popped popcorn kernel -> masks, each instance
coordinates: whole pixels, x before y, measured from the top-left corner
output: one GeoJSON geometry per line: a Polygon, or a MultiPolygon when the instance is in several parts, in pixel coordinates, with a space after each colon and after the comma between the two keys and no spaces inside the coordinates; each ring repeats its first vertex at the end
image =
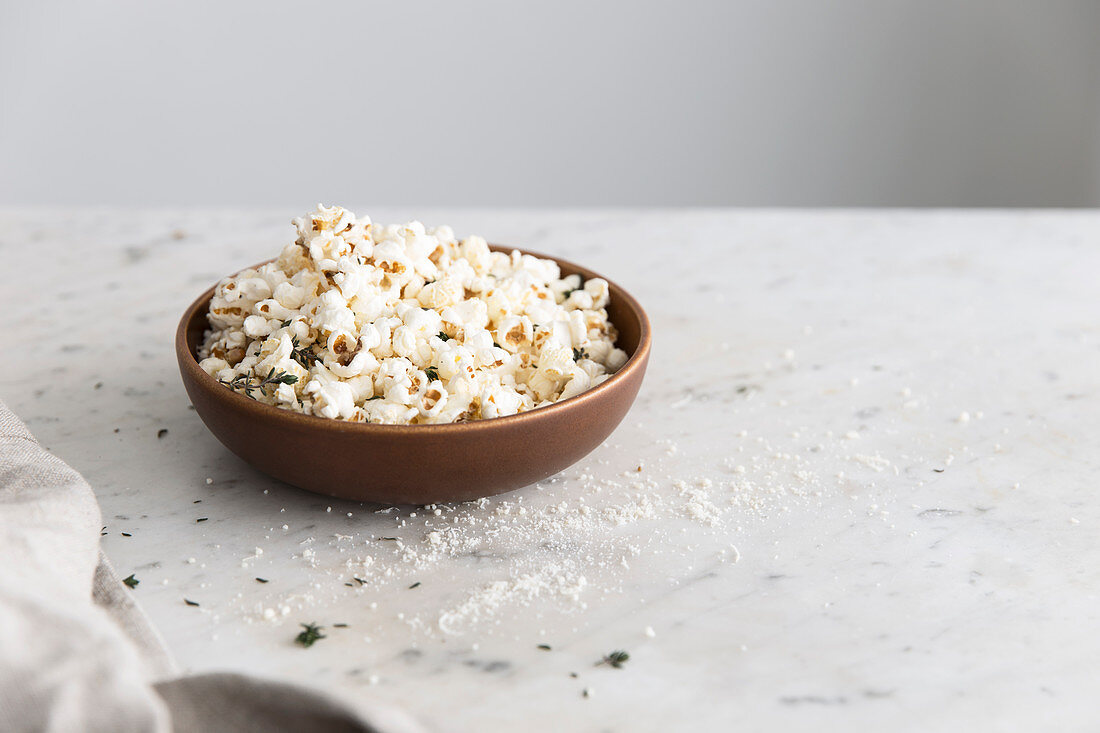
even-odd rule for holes
{"type": "Polygon", "coordinates": [[[627,362],[628,354],[615,346],[617,331],[608,319],[609,286],[605,280],[562,275],[556,262],[523,254],[494,252],[480,236],[457,240],[449,226],[427,229],[420,222],[382,226],[338,206],[318,206],[314,212],[294,220],[297,236],[273,262],[224,278],[217,286],[208,313],[209,328],[199,353],[201,367],[214,378],[258,401],[297,412],[346,421],[391,424],[449,423],[511,415],[572,397],[600,384],[627,362]]]}

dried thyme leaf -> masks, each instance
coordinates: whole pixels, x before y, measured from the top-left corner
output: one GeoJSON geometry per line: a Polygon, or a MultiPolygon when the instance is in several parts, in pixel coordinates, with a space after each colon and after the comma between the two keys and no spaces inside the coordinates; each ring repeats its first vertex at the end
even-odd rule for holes
{"type": "Polygon", "coordinates": [[[630,656],[626,651],[620,650],[616,650],[605,656],[602,660],[598,662],[596,666],[604,665],[605,664],[617,669],[622,668],[623,664],[629,660],[630,656]]]}
{"type": "Polygon", "coordinates": [[[306,624],[301,624],[304,630],[297,635],[295,642],[302,646],[307,648],[311,646],[317,641],[327,637],[320,632],[323,628],[312,623],[306,624]]]}

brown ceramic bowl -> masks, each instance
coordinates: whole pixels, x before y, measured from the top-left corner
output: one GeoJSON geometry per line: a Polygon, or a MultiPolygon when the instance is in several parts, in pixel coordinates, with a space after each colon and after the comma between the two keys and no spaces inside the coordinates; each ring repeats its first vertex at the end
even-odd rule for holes
{"type": "MultiPolygon", "coordinates": [[[[200,368],[195,355],[208,326],[206,315],[215,288],[208,289],[185,312],[177,330],[175,348],[184,386],[200,418],[226,447],[261,472],[305,490],[341,498],[387,504],[423,504],[469,500],[513,490],[548,477],[573,464],[601,444],[625,416],[637,394],[647,366],[651,341],[649,319],[636,300],[610,280],[609,318],[619,331],[617,345],[630,355],[625,365],[607,381],[571,399],[516,415],[456,424],[420,425],[386,425],[354,423],[301,414],[260,403],[225,387],[200,368]]],[[[563,275],[578,273],[588,279],[600,275],[568,262],[557,260],[563,275]]],[[[505,253],[514,248],[492,247],[505,253]]]]}

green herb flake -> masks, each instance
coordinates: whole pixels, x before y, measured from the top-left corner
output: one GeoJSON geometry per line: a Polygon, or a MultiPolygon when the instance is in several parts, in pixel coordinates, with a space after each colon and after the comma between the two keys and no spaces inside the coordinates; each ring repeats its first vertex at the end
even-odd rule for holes
{"type": "Polygon", "coordinates": [[[308,370],[318,361],[320,357],[313,349],[316,344],[301,347],[296,336],[292,340],[292,349],[291,358],[295,360],[299,365],[308,370]]]}
{"type": "Polygon", "coordinates": [[[447,333],[441,331],[438,335],[438,338],[445,342],[450,340],[452,338],[446,334],[447,333]]]}
{"type": "Polygon", "coordinates": [[[282,384],[291,385],[298,382],[298,377],[285,372],[281,372],[273,377],[274,369],[272,369],[268,376],[261,385],[281,383],[282,384]]]}
{"type": "Polygon", "coordinates": [[[199,603],[188,599],[184,598],[184,601],[186,605],[195,607],[199,607],[200,605],[199,603]]]}
{"type": "Polygon", "coordinates": [[[133,573],[126,578],[122,581],[125,585],[131,589],[135,588],[140,582],[133,573]]]}
{"type": "Polygon", "coordinates": [[[268,386],[282,384],[292,385],[298,382],[298,377],[283,371],[275,372],[273,367],[267,375],[258,384],[254,384],[250,375],[238,375],[228,382],[220,380],[224,385],[235,391],[243,391],[246,396],[254,399],[252,392],[258,390],[262,392],[268,386]]]}
{"type": "Polygon", "coordinates": [[[310,647],[317,641],[327,637],[320,632],[323,628],[312,623],[306,624],[300,624],[304,630],[298,634],[295,639],[296,643],[306,648],[310,647]]]}
{"type": "Polygon", "coordinates": [[[630,656],[626,651],[620,650],[615,650],[598,662],[596,666],[604,665],[605,664],[617,669],[622,668],[623,664],[629,660],[630,656]]]}
{"type": "Polygon", "coordinates": [[[409,586],[409,589],[414,589],[420,586],[422,582],[418,581],[409,586]]]}
{"type": "Polygon", "coordinates": [[[538,644],[536,648],[546,651],[551,651],[551,646],[547,644],[538,644]]]}
{"type": "Polygon", "coordinates": [[[270,582],[269,580],[264,578],[258,577],[256,577],[255,580],[260,583],[266,584],[266,583],[270,582]]]}
{"type": "Polygon", "coordinates": [[[439,375],[436,367],[432,366],[425,369],[425,374],[430,381],[434,381],[439,379],[439,375]]]}

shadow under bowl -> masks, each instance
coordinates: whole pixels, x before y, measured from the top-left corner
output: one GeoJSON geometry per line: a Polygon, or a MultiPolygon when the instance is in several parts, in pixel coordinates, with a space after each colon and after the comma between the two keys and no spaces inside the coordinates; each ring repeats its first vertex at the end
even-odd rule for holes
{"type": "MultiPolygon", "coordinates": [[[[238,456],[264,474],[309,491],[345,499],[386,504],[423,504],[465,501],[513,490],[546,478],[570,466],[599,446],[623,419],[638,393],[648,362],[652,334],[648,318],[636,300],[610,280],[609,319],[620,332],[616,345],[630,355],[624,366],[605,382],[575,397],[516,415],[461,423],[422,425],[389,425],[354,423],[302,414],[258,402],[228,388],[201,369],[195,356],[208,326],[206,316],[215,287],[206,290],[185,312],[176,331],[175,348],[183,383],[196,412],[216,438],[238,456]]],[[[524,253],[557,261],[564,276],[578,273],[586,279],[603,276],[566,261],[520,250],[524,253]]],[[[509,252],[515,248],[493,247],[495,251],[509,252]]]]}

